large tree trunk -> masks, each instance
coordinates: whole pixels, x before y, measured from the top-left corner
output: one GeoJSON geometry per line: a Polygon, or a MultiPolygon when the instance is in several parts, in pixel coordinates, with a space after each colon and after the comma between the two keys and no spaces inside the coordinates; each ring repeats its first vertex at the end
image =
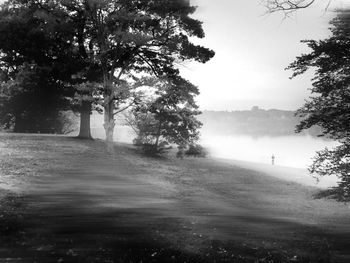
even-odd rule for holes
{"type": "Polygon", "coordinates": [[[16,114],[15,112],[15,121],[14,125],[13,132],[17,133],[21,133],[25,132],[25,128],[24,121],[21,115],[22,115],[21,112],[17,112],[16,114]]]}
{"type": "Polygon", "coordinates": [[[107,70],[103,69],[103,76],[104,98],[104,126],[106,137],[106,141],[108,145],[108,147],[112,149],[113,147],[115,122],[114,117],[115,104],[114,103],[112,82],[108,72],[107,70]]]}
{"type": "Polygon", "coordinates": [[[159,122],[158,128],[156,136],[156,141],[154,147],[155,145],[155,150],[158,150],[159,141],[161,134],[161,130],[162,124],[163,123],[159,122]]]}
{"type": "Polygon", "coordinates": [[[106,135],[106,142],[109,144],[113,144],[114,138],[114,129],[115,125],[114,114],[114,101],[112,101],[107,103],[104,108],[104,127],[106,135]]]}
{"type": "Polygon", "coordinates": [[[87,139],[92,139],[90,127],[90,119],[91,111],[92,107],[91,102],[87,101],[83,101],[82,104],[82,106],[80,114],[80,131],[78,137],[78,138],[87,139]]]}

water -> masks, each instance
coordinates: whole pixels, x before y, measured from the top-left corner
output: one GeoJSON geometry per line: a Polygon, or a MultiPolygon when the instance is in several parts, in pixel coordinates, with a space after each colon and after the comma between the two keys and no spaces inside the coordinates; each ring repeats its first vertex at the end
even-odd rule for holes
{"type": "Polygon", "coordinates": [[[312,158],[315,156],[315,152],[323,149],[326,147],[331,148],[337,145],[337,142],[322,139],[309,136],[296,136],[264,137],[254,138],[250,136],[236,136],[210,135],[203,132],[201,143],[210,150],[211,156],[220,158],[240,160],[244,161],[267,164],[271,164],[273,154],[275,157],[275,165],[299,168],[307,168],[312,162],[312,158]]]}
{"type": "MultiPolygon", "coordinates": [[[[272,155],[275,155],[275,165],[298,168],[307,168],[311,163],[316,151],[322,150],[326,147],[331,148],[337,145],[337,142],[315,137],[295,135],[289,136],[267,137],[255,137],[243,135],[219,135],[209,133],[203,129],[201,139],[201,144],[209,149],[211,156],[221,158],[239,160],[257,163],[270,164],[272,155]]],[[[130,127],[122,126],[122,121],[118,121],[114,136],[114,141],[130,143],[137,136],[130,127]]],[[[105,133],[103,127],[103,116],[96,114],[92,116],[91,125],[92,136],[95,138],[105,139],[105,133]]]]}
{"type": "MultiPolygon", "coordinates": [[[[213,157],[234,160],[230,162],[244,168],[264,173],[287,181],[291,181],[310,186],[325,188],[337,185],[338,180],[335,176],[322,178],[320,182],[316,181],[309,173],[306,168],[311,164],[316,151],[324,149],[325,147],[332,148],[337,145],[337,142],[322,139],[309,136],[291,136],[269,137],[236,136],[213,135],[202,130],[201,144],[209,149],[210,155],[213,157]],[[271,165],[271,158],[273,154],[275,157],[275,166],[271,165]]],[[[114,141],[121,142],[131,143],[133,138],[136,136],[130,127],[123,126],[118,123],[115,132],[114,141]]],[[[101,118],[97,116],[92,123],[91,131],[94,138],[106,139],[101,118]]]]}

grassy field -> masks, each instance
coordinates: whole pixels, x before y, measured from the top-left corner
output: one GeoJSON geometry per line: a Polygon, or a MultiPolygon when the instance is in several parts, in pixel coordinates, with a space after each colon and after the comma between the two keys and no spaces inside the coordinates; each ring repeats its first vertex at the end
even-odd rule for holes
{"type": "Polygon", "coordinates": [[[350,212],[349,205],[331,200],[314,198],[319,189],[274,178],[265,173],[242,168],[235,163],[211,159],[185,159],[165,158],[157,159],[144,157],[129,145],[117,144],[114,155],[108,153],[103,141],[86,141],[61,136],[10,134],[0,134],[0,262],[350,262],[350,212]]]}

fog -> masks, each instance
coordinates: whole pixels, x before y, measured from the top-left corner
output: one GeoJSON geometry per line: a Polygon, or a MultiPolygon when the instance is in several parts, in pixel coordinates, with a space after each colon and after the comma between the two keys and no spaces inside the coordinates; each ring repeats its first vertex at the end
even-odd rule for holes
{"type": "MultiPolygon", "coordinates": [[[[207,129],[208,125],[204,124],[201,133],[200,144],[207,148],[211,157],[245,161],[249,162],[265,164],[271,164],[273,154],[275,158],[274,163],[277,166],[281,166],[306,169],[311,163],[316,151],[320,151],[326,147],[331,148],[339,144],[334,141],[308,135],[265,136],[256,136],[240,134],[224,134],[219,129],[216,134],[212,128],[207,129]]],[[[114,137],[115,141],[125,143],[131,143],[136,136],[135,132],[129,127],[125,125],[122,116],[117,121],[114,137]]],[[[95,113],[91,119],[91,132],[93,137],[99,139],[105,139],[105,133],[103,127],[103,115],[95,113]]]]}
{"type": "Polygon", "coordinates": [[[299,168],[307,168],[312,163],[312,159],[316,152],[326,147],[331,148],[338,144],[336,142],[313,137],[306,135],[283,136],[269,137],[255,137],[242,135],[228,136],[205,133],[204,132],[201,141],[203,145],[209,149],[213,157],[225,158],[229,159],[240,160],[251,162],[268,164],[272,164],[272,155],[274,155],[274,161],[275,165],[299,168]]]}

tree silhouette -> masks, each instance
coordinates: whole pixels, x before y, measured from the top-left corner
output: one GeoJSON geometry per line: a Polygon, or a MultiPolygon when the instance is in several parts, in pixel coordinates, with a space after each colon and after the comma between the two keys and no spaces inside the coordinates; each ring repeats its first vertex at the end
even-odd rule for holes
{"type": "MultiPolygon", "coordinates": [[[[126,93],[133,97],[133,92],[125,89],[125,82],[133,82],[142,74],[156,75],[161,77],[174,75],[178,75],[178,70],[174,65],[178,62],[189,60],[195,60],[203,63],[207,61],[213,56],[214,52],[201,46],[191,43],[190,38],[196,37],[203,38],[204,34],[201,22],[190,17],[196,10],[187,0],[157,0],[153,1],[139,0],[83,0],[61,1],[44,0],[40,1],[30,0],[13,0],[4,5],[8,10],[31,10],[30,15],[36,26],[34,31],[38,34],[25,39],[31,48],[31,42],[38,43],[33,50],[45,50],[46,57],[42,55],[42,61],[52,60],[54,58],[62,59],[59,53],[54,55],[51,51],[50,39],[63,35],[62,24],[71,38],[63,42],[69,47],[56,49],[64,54],[66,50],[72,50],[71,57],[77,59],[71,63],[80,62],[83,66],[76,70],[77,75],[89,77],[91,67],[97,70],[98,75],[96,79],[102,83],[102,88],[97,87],[103,98],[101,105],[104,110],[104,125],[107,141],[113,141],[113,135],[115,124],[115,115],[124,107],[123,102],[128,101],[126,93]]],[[[26,55],[25,60],[35,57],[33,52],[28,54],[26,45],[22,45],[15,54],[26,55]]],[[[10,28],[7,26],[7,33],[11,36],[10,28]]],[[[89,81],[81,77],[80,82],[89,81]]],[[[6,50],[10,57],[11,50],[6,50]]],[[[86,107],[88,112],[91,107],[86,107]]],[[[28,30],[16,29],[28,32],[28,30]]]]}
{"type": "MultiPolygon", "coordinates": [[[[50,1],[51,5],[45,7],[44,2],[32,1],[18,1],[15,0],[6,2],[1,6],[0,17],[0,32],[1,68],[6,70],[8,81],[16,81],[18,75],[24,67],[29,68],[35,68],[41,79],[37,78],[36,93],[38,98],[37,103],[44,105],[51,96],[59,96],[63,99],[68,98],[73,98],[75,93],[74,87],[80,83],[93,79],[96,80],[96,75],[93,71],[99,70],[94,65],[86,61],[84,55],[74,42],[77,37],[77,33],[79,30],[79,25],[74,24],[72,20],[67,18],[66,13],[58,7],[57,3],[50,1]],[[77,76],[77,72],[84,78],[72,78],[73,75],[77,76]],[[60,88],[49,89],[54,85],[60,88]],[[40,72],[45,72],[45,74],[40,74],[40,72]],[[51,93],[55,91],[55,95],[51,93]]],[[[91,106],[89,100],[79,105],[74,105],[73,109],[81,113],[81,119],[85,121],[90,118],[91,106]]],[[[82,126],[89,129],[80,131],[81,137],[90,137],[90,127],[82,126]]],[[[28,100],[23,100],[22,103],[33,103],[28,100]]],[[[16,106],[20,110],[20,104],[11,104],[16,106]]],[[[61,106],[58,104],[51,104],[58,107],[61,106]]],[[[22,84],[17,83],[17,86],[22,84]]]]}
{"type": "Polygon", "coordinates": [[[172,78],[162,79],[156,79],[152,86],[156,89],[153,96],[150,96],[147,103],[141,103],[133,108],[130,115],[126,117],[127,125],[134,129],[137,135],[135,142],[142,145],[147,152],[155,154],[161,152],[164,148],[170,144],[175,144],[181,149],[185,149],[190,145],[195,144],[199,137],[199,129],[202,125],[196,118],[200,113],[196,104],[194,98],[198,93],[198,88],[183,78],[177,76],[172,78]]]}
{"type": "Polygon", "coordinates": [[[333,174],[339,177],[340,181],[338,187],[335,189],[339,197],[346,199],[350,199],[350,108],[350,46],[350,14],[349,10],[338,11],[336,18],[331,21],[331,37],[320,41],[310,40],[303,41],[311,48],[312,52],[308,54],[304,54],[297,58],[288,68],[294,71],[293,77],[300,75],[310,69],[315,69],[311,92],[313,95],[297,113],[303,119],[297,127],[298,132],[316,125],[321,127],[323,132],[321,136],[327,136],[339,141],[341,145],[332,150],[326,149],[317,153],[313,165],[309,168],[312,173],[324,176],[333,174]]]}
{"type": "Polygon", "coordinates": [[[196,9],[185,0],[171,0],[141,1],[111,0],[105,1],[85,0],[77,1],[63,1],[62,4],[74,20],[82,20],[85,24],[81,48],[85,49],[89,59],[97,62],[102,72],[102,88],[104,115],[104,126],[106,133],[106,140],[112,142],[115,123],[115,114],[120,110],[118,106],[120,97],[125,95],[125,81],[134,80],[140,74],[152,74],[159,76],[175,75],[179,72],[173,66],[176,61],[195,60],[203,63],[209,60],[214,54],[211,50],[189,42],[189,37],[204,37],[204,33],[200,22],[190,17],[196,9]]]}

